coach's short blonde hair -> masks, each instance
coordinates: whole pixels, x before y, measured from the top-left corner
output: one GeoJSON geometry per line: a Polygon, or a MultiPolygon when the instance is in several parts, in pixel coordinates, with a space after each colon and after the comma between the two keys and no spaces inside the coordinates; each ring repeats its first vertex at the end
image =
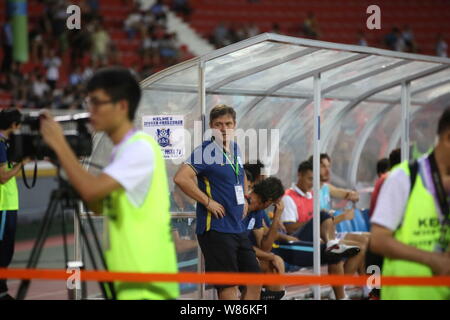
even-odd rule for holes
{"type": "Polygon", "coordinates": [[[234,122],[236,122],[236,114],[235,110],[231,107],[227,105],[223,104],[220,104],[213,107],[210,112],[210,122],[211,124],[213,120],[219,117],[226,115],[231,115],[233,119],[234,122]]]}

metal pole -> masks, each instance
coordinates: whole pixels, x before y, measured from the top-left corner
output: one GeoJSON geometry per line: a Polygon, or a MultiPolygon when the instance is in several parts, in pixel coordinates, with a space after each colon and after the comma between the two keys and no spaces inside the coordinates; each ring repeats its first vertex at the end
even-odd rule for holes
{"type": "MultiPolygon", "coordinates": [[[[81,246],[81,239],[79,227],[78,220],[76,213],[74,211],[73,215],[74,227],[74,261],[82,261],[81,246]]],[[[83,297],[82,290],[80,289],[75,289],[75,300],[81,300],[87,297],[83,297]]],[[[82,207],[82,203],[79,203],[79,206],[82,207]]],[[[83,282],[82,286],[85,285],[83,282]]],[[[81,209],[80,212],[82,211],[81,209]]]]}
{"type": "Polygon", "coordinates": [[[401,124],[402,128],[401,143],[401,157],[402,161],[409,160],[410,142],[410,136],[409,132],[410,120],[411,96],[411,83],[408,81],[402,83],[401,97],[402,113],[402,120],[401,124]]]}
{"type": "MultiPolygon", "coordinates": [[[[205,76],[205,61],[200,61],[198,65],[198,93],[201,111],[202,131],[202,136],[201,141],[203,141],[203,137],[206,130],[206,99],[205,76]]],[[[204,261],[202,258],[202,254],[199,246],[197,251],[198,255],[198,259],[197,272],[202,274],[204,271],[204,261]]],[[[206,290],[206,286],[203,282],[199,287],[199,300],[205,299],[206,290]]]]}
{"type": "MultiPolygon", "coordinates": [[[[313,186],[314,196],[313,198],[314,202],[313,221],[313,237],[314,253],[313,257],[314,261],[314,274],[320,276],[320,267],[321,269],[320,258],[320,196],[319,198],[320,190],[320,116],[321,94],[321,74],[319,73],[314,76],[314,113],[313,117],[314,125],[314,139],[313,162],[313,186]]],[[[314,286],[314,300],[321,300],[321,294],[320,285],[314,286]]]]}

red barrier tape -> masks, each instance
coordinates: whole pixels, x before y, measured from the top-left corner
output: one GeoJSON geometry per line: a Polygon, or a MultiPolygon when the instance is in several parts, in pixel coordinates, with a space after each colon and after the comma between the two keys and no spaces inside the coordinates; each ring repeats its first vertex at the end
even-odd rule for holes
{"type": "MultiPolygon", "coordinates": [[[[131,273],[96,271],[80,271],[80,275],[81,281],[94,281],[107,282],[114,281],[137,282],[169,282],[192,283],[227,284],[245,285],[246,284],[267,284],[314,285],[356,285],[363,286],[368,284],[367,279],[371,277],[363,276],[347,276],[325,275],[320,276],[312,275],[285,275],[265,274],[243,273],[186,273],[166,274],[142,273],[131,273]]],[[[0,269],[0,278],[25,279],[67,280],[74,273],[66,270],[26,269],[0,269]]],[[[430,286],[450,286],[450,276],[440,277],[381,277],[381,284],[397,286],[399,285],[430,286]]],[[[372,285],[372,280],[368,283],[372,285]]]]}

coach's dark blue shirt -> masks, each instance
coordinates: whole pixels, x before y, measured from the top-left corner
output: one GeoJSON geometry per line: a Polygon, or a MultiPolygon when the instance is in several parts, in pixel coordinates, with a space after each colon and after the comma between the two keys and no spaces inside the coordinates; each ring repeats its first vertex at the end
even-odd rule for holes
{"type": "Polygon", "coordinates": [[[237,144],[231,142],[230,147],[232,154],[227,156],[233,162],[233,166],[238,160],[239,172],[238,177],[223,152],[223,148],[213,141],[205,141],[203,144],[195,149],[186,163],[190,165],[197,172],[198,187],[211,198],[223,206],[225,210],[225,217],[220,219],[215,218],[213,214],[206,209],[202,204],[198,203],[196,208],[197,220],[196,234],[202,234],[206,231],[213,230],[225,233],[240,233],[245,232],[245,227],[243,223],[243,212],[244,204],[238,206],[234,187],[238,184],[244,188],[244,170],[240,152],[237,144]]]}

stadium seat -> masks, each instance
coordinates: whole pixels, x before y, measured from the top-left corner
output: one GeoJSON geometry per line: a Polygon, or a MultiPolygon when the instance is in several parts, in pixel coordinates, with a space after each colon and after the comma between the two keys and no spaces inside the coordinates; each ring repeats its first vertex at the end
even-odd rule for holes
{"type": "MultiPolygon", "coordinates": [[[[289,34],[299,36],[300,26],[308,11],[315,13],[321,29],[321,40],[343,43],[355,43],[357,39],[356,31],[365,28],[365,24],[368,17],[366,10],[369,4],[367,2],[347,0],[338,4],[334,1],[323,0],[314,2],[307,0],[280,1],[270,0],[261,1],[256,3],[250,3],[246,0],[238,0],[232,1],[226,0],[190,0],[190,4],[194,10],[189,22],[196,31],[206,38],[210,37],[219,22],[245,25],[249,23],[255,23],[262,32],[269,31],[273,23],[278,23],[281,31],[290,30],[289,34]]],[[[434,54],[434,43],[438,32],[450,32],[448,21],[450,17],[450,10],[448,10],[448,1],[433,1],[431,5],[429,0],[405,1],[390,1],[384,0],[377,3],[382,10],[382,29],[365,32],[370,46],[380,46],[384,35],[388,33],[393,26],[403,27],[405,25],[410,25],[414,31],[416,40],[422,53],[429,54],[434,54]],[[428,28],[427,34],[420,34],[422,28],[428,28]],[[421,6],[425,10],[417,10],[417,6],[421,6]]]]}

